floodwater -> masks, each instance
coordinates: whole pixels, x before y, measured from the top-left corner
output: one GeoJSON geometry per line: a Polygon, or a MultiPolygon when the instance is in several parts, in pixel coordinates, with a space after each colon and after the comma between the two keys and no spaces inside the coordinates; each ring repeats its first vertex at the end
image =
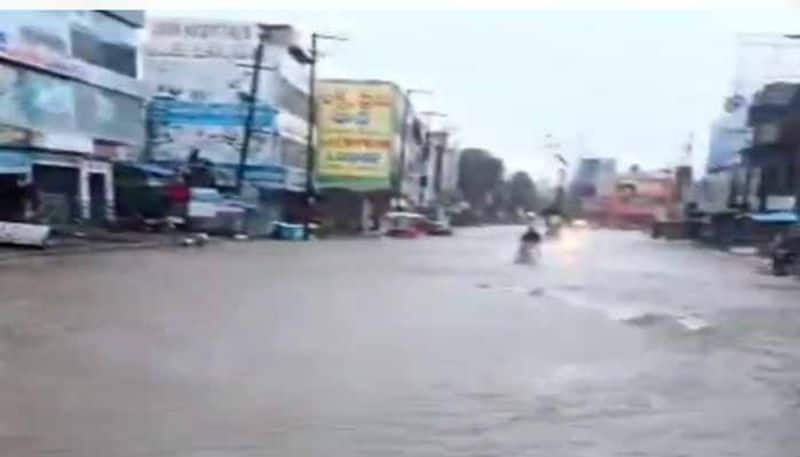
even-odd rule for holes
{"type": "Polygon", "coordinates": [[[74,457],[437,456],[800,456],[800,281],[766,276],[757,260],[694,247],[682,242],[652,241],[641,233],[576,230],[546,244],[541,262],[534,266],[515,265],[513,258],[520,226],[461,229],[454,237],[413,240],[368,239],[297,243],[258,242],[221,244],[199,249],[127,252],[0,263],[0,455],[74,457]]]}

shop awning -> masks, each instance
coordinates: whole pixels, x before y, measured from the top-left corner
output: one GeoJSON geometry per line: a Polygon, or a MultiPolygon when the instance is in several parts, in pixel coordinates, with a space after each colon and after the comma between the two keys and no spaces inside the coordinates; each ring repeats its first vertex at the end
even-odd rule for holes
{"type": "Polygon", "coordinates": [[[6,151],[0,150],[0,174],[30,174],[32,167],[32,159],[30,154],[26,152],[14,151],[6,151]]]}

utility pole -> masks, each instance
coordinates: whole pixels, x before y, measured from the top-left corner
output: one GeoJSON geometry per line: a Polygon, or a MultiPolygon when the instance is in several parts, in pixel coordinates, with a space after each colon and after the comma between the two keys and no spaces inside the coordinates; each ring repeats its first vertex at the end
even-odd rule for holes
{"type": "Polygon", "coordinates": [[[556,193],[553,205],[553,209],[562,214],[564,213],[564,201],[566,174],[566,169],[568,166],[568,162],[561,153],[561,144],[552,138],[552,134],[545,134],[546,139],[545,148],[553,151],[553,157],[558,161],[560,165],[557,171],[557,182],[556,193]]]}
{"type": "Polygon", "coordinates": [[[316,77],[316,65],[318,57],[317,41],[320,39],[342,41],[347,41],[345,37],[315,33],[311,33],[311,47],[308,53],[295,46],[290,47],[289,52],[292,57],[300,63],[309,65],[309,93],[307,123],[306,173],[305,188],[305,201],[306,215],[304,220],[303,240],[310,240],[310,230],[311,214],[315,197],[313,176],[315,168],[315,156],[314,133],[316,122],[316,99],[315,95],[316,77]]]}
{"type": "Polygon", "coordinates": [[[277,69],[276,67],[262,67],[263,56],[264,52],[264,43],[268,39],[268,35],[262,32],[259,36],[259,40],[254,53],[254,65],[248,65],[238,64],[242,67],[252,68],[252,74],[246,116],[244,126],[244,134],[236,174],[236,190],[237,194],[241,194],[250,142],[252,136],[254,119],[256,110],[259,87],[260,71],[263,70],[273,71],[277,69]]]}
{"type": "Polygon", "coordinates": [[[314,129],[316,122],[316,110],[315,89],[316,73],[317,49],[317,34],[312,32],[311,41],[310,57],[309,80],[309,89],[308,108],[306,165],[305,198],[306,216],[304,220],[303,236],[304,240],[310,240],[310,226],[311,214],[313,207],[314,192],[313,183],[313,175],[315,167],[314,134],[314,129]]]}

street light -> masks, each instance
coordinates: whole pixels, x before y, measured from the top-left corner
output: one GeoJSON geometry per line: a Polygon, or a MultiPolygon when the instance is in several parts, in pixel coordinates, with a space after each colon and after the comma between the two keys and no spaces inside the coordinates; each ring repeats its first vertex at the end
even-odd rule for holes
{"type": "Polygon", "coordinates": [[[557,181],[556,196],[553,206],[559,213],[563,213],[566,175],[567,169],[569,165],[569,161],[559,152],[561,149],[561,145],[558,141],[553,139],[552,135],[548,133],[545,136],[546,139],[545,148],[553,151],[553,157],[561,164],[558,170],[557,181]]]}
{"type": "Polygon", "coordinates": [[[315,108],[316,109],[315,93],[316,71],[316,64],[319,57],[317,46],[317,40],[347,41],[347,38],[328,34],[311,33],[311,48],[308,52],[297,46],[290,46],[288,50],[289,54],[298,62],[310,66],[309,77],[309,99],[308,110],[306,171],[305,196],[306,214],[303,233],[304,240],[310,239],[310,221],[313,202],[313,172],[315,167],[314,146],[314,128],[316,120],[315,108]]]}
{"type": "Polygon", "coordinates": [[[410,108],[410,97],[415,94],[432,94],[432,91],[423,89],[407,89],[404,93],[405,98],[404,103],[404,108],[402,117],[401,128],[400,157],[400,167],[398,175],[398,181],[395,193],[399,200],[402,195],[402,188],[405,171],[405,161],[407,134],[407,125],[410,108]]]}

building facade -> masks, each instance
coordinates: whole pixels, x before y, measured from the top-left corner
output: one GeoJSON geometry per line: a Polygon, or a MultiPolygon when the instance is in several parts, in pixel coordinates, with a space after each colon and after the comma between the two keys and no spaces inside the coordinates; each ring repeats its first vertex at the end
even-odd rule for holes
{"type": "Polygon", "coordinates": [[[322,198],[320,207],[323,215],[336,230],[353,232],[376,226],[381,216],[392,208],[412,208],[419,205],[424,196],[428,163],[426,155],[426,129],[404,92],[397,84],[387,81],[369,80],[325,79],[319,82],[317,138],[317,178],[322,198]]]}
{"type": "Polygon", "coordinates": [[[0,189],[6,209],[3,218],[20,220],[33,219],[52,224],[65,224],[88,218],[102,223],[113,218],[113,186],[112,161],[137,158],[144,145],[144,92],[141,82],[139,30],[144,25],[144,13],[140,11],[5,11],[0,13],[0,189]],[[16,197],[32,194],[20,191],[23,187],[34,192],[33,204],[20,204],[16,197]]]}
{"type": "Polygon", "coordinates": [[[152,99],[148,111],[148,160],[166,165],[184,164],[194,150],[232,178],[239,165],[245,134],[245,126],[258,43],[263,39],[263,50],[252,130],[244,172],[245,181],[258,191],[260,205],[271,220],[286,218],[287,201],[296,201],[305,190],[305,172],[309,77],[307,67],[291,57],[288,50],[291,46],[305,47],[303,35],[291,26],[187,19],[159,19],[148,22],[144,56],[145,81],[152,99]]]}
{"type": "Polygon", "coordinates": [[[448,142],[447,147],[442,157],[442,163],[440,168],[437,173],[439,185],[438,191],[440,196],[447,195],[454,198],[459,191],[459,165],[461,149],[452,141],[452,138],[448,137],[448,142]]]}
{"type": "Polygon", "coordinates": [[[740,192],[749,196],[747,208],[754,212],[771,212],[782,211],[795,212],[799,210],[800,194],[800,83],[770,83],[754,95],[753,102],[749,109],[748,124],[753,130],[753,139],[752,146],[743,150],[742,154],[747,167],[745,184],[747,188],[740,192]]]}
{"type": "Polygon", "coordinates": [[[427,195],[428,179],[432,177],[432,170],[428,170],[431,163],[432,154],[428,141],[428,127],[419,116],[413,104],[405,95],[401,99],[403,104],[407,104],[407,114],[404,125],[401,118],[401,128],[406,128],[405,141],[405,151],[401,156],[405,160],[399,192],[405,199],[409,206],[424,206],[427,202],[427,195]]]}
{"type": "Polygon", "coordinates": [[[443,191],[444,178],[446,173],[445,168],[451,165],[451,161],[448,156],[448,152],[453,152],[448,150],[448,132],[443,130],[427,131],[424,157],[425,167],[425,173],[421,180],[422,189],[420,199],[420,206],[427,207],[432,207],[438,204],[443,191]]]}

